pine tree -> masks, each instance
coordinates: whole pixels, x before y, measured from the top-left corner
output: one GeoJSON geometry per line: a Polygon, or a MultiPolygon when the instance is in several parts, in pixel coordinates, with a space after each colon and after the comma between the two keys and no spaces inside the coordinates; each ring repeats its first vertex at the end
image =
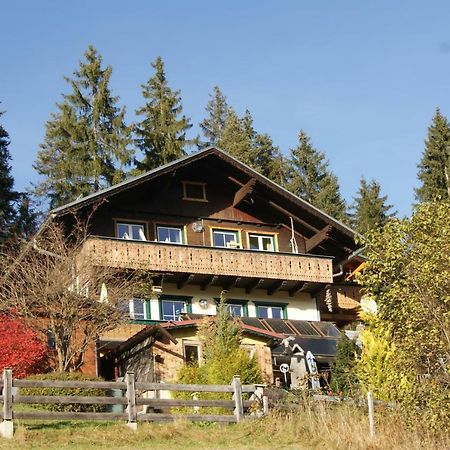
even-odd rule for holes
{"type": "Polygon", "coordinates": [[[220,147],[245,164],[251,165],[253,161],[252,140],[254,132],[250,127],[251,117],[247,110],[245,120],[238,117],[235,111],[230,107],[228,111],[228,116],[220,139],[218,143],[219,147],[220,147]]]}
{"type": "MultiPolygon", "coordinates": [[[[15,207],[15,202],[18,198],[18,193],[13,190],[14,180],[11,174],[11,169],[10,162],[11,158],[8,147],[10,142],[8,132],[0,125],[0,239],[5,239],[9,234],[10,228],[16,216],[15,207]]],[[[0,118],[4,113],[0,112],[0,118]]]]}
{"type": "Polygon", "coordinates": [[[359,350],[354,340],[347,338],[344,333],[343,333],[338,341],[336,355],[336,359],[332,367],[331,386],[332,389],[335,393],[346,396],[351,396],[356,394],[359,388],[358,383],[358,378],[356,373],[357,355],[359,350]]]}
{"type": "Polygon", "coordinates": [[[218,143],[220,147],[242,162],[278,184],[285,185],[287,174],[287,164],[278,147],[274,145],[272,140],[268,134],[263,134],[257,133],[254,127],[251,113],[247,110],[242,118],[239,118],[233,109],[229,106],[224,128],[218,143]]]}
{"type": "Polygon", "coordinates": [[[313,147],[311,140],[305,132],[301,130],[297,147],[291,150],[291,157],[289,162],[290,170],[287,188],[295,194],[336,219],[345,221],[347,219],[345,202],[340,193],[338,179],[329,169],[327,161],[324,154],[313,147]]]}
{"type": "Polygon", "coordinates": [[[221,140],[223,131],[228,118],[229,108],[225,97],[218,86],[213,87],[213,94],[210,94],[211,99],[209,101],[205,109],[209,116],[202,121],[200,125],[204,135],[208,141],[208,145],[217,145],[221,140]]]}
{"type": "Polygon", "coordinates": [[[180,91],[173,91],[168,85],[164,69],[164,64],[160,56],[151,64],[156,73],[142,87],[142,95],[146,101],[145,105],[137,110],[136,114],[144,117],[135,127],[136,141],[138,146],[143,153],[143,160],[135,160],[138,173],[150,170],[177,159],[186,154],[186,146],[193,144],[196,140],[188,140],[185,135],[192,126],[188,118],[184,115],[180,117],[182,110],[180,91]]]}
{"type": "Polygon", "coordinates": [[[86,60],[79,63],[79,69],[75,71],[73,79],[65,77],[72,89],[72,93],[63,95],[63,101],[57,105],[58,110],[46,124],[46,135],[34,166],[38,173],[46,178],[36,188],[36,195],[49,198],[51,207],[55,207],[118,182],[124,178],[125,167],[131,163],[132,153],[129,148],[130,140],[130,131],[124,121],[125,109],[116,107],[119,97],[112,96],[109,86],[112,69],[110,65],[102,69],[102,58],[94,47],[89,46],[84,55],[86,60]]]}
{"type": "Polygon", "coordinates": [[[360,186],[357,195],[354,199],[354,203],[351,207],[352,211],[351,217],[351,221],[354,229],[361,234],[365,234],[370,230],[383,226],[390,217],[396,214],[395,212],[389,212],[393,206],[386,203],[387,201],[387,196],[381,196],[381,188],[379,183],[374,180],[367,182],[363,176],[360,182],[360,186]]]}
{"type": "Polygon", "coordinates": [[[418,177],[421,182],[421,186],[416,191],[416,198],[421,202],[427,202],[439,199],[450,199],[450,126],[446,117],[442,115],[438,107],[428,130],[428,135],[421,161],[418,165],[419,170],[418,177]]]}
{"type": "Polygon", "coordinates": [[[253,167],[263,175],[283,187],[286,183],[287,175],[288,172],[287,163],[280,151],[278,147],[274,145],[272,139],[268,134],[264,133],[265,134],[256,134],[253,141],[255,152],[253,167]]]}
{"type": "Polygon", "coordinates": [[[31,204],[30,197],[27,193],[20,193],[16,209],[16,222],[12,228],[12,232],[16,238],[26,240],[30,238],[37,232],[39,225],[38,221],[39,215],[36,211],[31,204]]]}

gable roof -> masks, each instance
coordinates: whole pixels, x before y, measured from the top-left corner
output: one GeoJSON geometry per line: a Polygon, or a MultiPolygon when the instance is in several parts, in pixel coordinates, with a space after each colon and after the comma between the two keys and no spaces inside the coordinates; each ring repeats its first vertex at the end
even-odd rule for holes
{"type": "Polygon", "coordinates": [[[216,147],[211,146],[190,154],[145,173],[73,201],[50,211],[51,217],[63,215],[72,210],[81,208],[103,198],[106,198],[160,176],[174,171],[179,168],[193,163],[208,156],[213,155],[230,164],[242,172],[247,174],[250,178],[254,178],[271,191],[305,210],[324,221],[324,222],[333,226],[341,232],[352,239],[357,235],[355,231],[343,223],[327,214],[259,173],[226,152],[216,147]]]}

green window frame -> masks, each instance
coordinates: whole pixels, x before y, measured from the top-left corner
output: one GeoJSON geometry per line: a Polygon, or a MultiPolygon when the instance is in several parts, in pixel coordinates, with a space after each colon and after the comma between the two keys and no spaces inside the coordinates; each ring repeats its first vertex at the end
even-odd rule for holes
{"type": "MultiPolygon", "coordinates": [[[[248,300],[229,298],[231,299],[226,299],[227,306],[228,305],[232,305],[241,306],[242,308],[242,315],[239,317],[249,317],[248,308],[248,300]]],[[[220,298],[214,298],[217,306],[220,301],[220,298]]]]}
{"type": "Polygon", "coordinates": [[[218,248],[242,248],[242,246],[240,238],[240,234],[239,230],[216,228],[212,228],[212,241],[213,247],[218,248]],[[234,239],[230,240],[229,239],[231,235],[234,239]]]}
{"type": "Polygon", "coordinates": [[[288,318],[288,310],[287,312],[288,303],[272,302],[254,302],[256,309],[256,316],[257,318],[261,318],[259,312],[259,307],[263,307],[272,308],[272,307],[281,308],[281,311],[282,319],[287,320],[288,318]]]}
{"type": "Polygon", "coordinates": [[[151,320],[151,315],[150,300],[145,298],[134,297],[128,301],[128,312],[130,319],[131,323],[139,323],[146,322],[151,320]],[[135,310],[135,302],[140,300],[143,304],[143,313],[144,317],[140,317],[136,318],[134,308],[135,310]]]}
{"type": "Polygon", "coordinates": [[[159,304],[159,308],[160,320],[165,321],[174,320],[172,319],[164,319],[164,316],[167,316],[167,314],[164,314],[164,303],[168,304],[170,302],[181,302],[185,304],[184,308],[186,313],[192,313],[192,296],[174,295],[170,295],[164,294],[159,296],[158,300],[159,304]]]}
{"type": "Polygon", "coordinates": [[[277,240],[275,235],[271,234],[266,234],[250,232],[249,231],[248,236],[249,250],[259,251],[274,252],[278,251],[277,240]],[[270,240],[271,249],[266,249],[264,248],[266,240],[270,240]],[[256,239],[256,245],[254,244],[256,239]]]}

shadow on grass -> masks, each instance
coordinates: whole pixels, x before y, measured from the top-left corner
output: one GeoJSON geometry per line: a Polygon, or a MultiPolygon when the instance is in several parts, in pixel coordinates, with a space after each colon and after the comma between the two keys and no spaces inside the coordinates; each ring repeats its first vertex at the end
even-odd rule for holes
{"type": "Polygon", "coordinates": [[[29,430],[58,430],[69,429],[73,430],[87,428],[95,426],[97,428],[106,428],[121,422],[116,422],[112,421],[108,422],[96,421],[70,421],[65,421],[38,422],[32,421],[20,421],[20,425],[24,427],[29,430]]]}

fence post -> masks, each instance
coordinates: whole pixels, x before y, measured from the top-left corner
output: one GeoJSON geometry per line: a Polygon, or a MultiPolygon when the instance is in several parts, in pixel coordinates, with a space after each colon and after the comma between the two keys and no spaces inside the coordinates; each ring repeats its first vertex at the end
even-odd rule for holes
{"type": "Polygon", "coordinates": [[[12,417],[12,369],[6,367],[3,372],[3,420],[0,424],[0,434],[5,438],[13,439],[13,434],[14,430],[12,417]]]}
{"type": "Polygon", "coordinates": [[[263,407],[263,413],[264,415],[268,415],[269,411],[269,399],[267,395],[263,395],[262,399],[263,407]]]}
{"type": "Polygon", "coordinates": [[[235,403],[234,413],[237,422],[240,422],[243,418],[244,413],[243,410],[242,388],[241,384],[240,377],[239,375],[235,375],[232,380],[233,394],[233,399],[235,403]]]}
{"type": "Polygon", "coordinates": [[[133,430],[137,430],[137,421],[136,402],[135,381],[134,376],[134,372],[127,372],[125,376],[127,405],[128,421],[127,426],[133,430]]]}
{"type": "Polygon", "coordinates": [[[368,409],[369,423],[369,427],[370,437],[373,438],[375,437],[375,433],[374,414],[374,407],[373,396],[371,391],[368,391],[367,396],[368,409]]]}

